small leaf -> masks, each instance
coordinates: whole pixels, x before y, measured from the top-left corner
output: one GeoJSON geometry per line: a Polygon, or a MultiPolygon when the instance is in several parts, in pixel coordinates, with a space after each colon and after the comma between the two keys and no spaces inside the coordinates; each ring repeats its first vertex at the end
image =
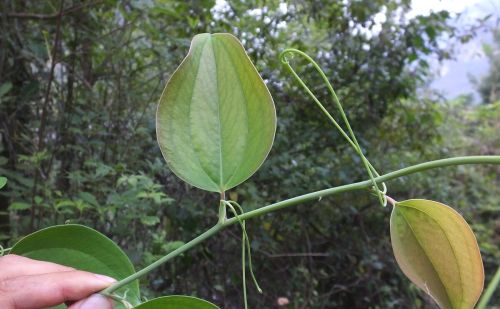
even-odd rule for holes
{"type": "Polygon", "coordinates": [[[10,203],[9,210],[16,210],[20,211],[29,209],[31,208],[31,204],[23,202],[15,202],[11,204],[10,203]]]}
{"type": "Polygon", "coordinates": [[[55,207],[57,211],[58,209],[65,207],[74,207],[75,205],[75,203],[73,201],[69,200],[63,200],[59,202],[58,202],[55,207]]]}
{"type": "Polygon", "coordinates": [[[194,37],[188,54],[169,80],[161,97],[157,113],[157,133],[160,149],[169,166],[176,175],[192,185],[208,191],[221,192],[236,186],[251,176],[261,165],[271,149],[276,128],[276,113],[272,98],[265,84],[240,43],[235,37],[229,34],[201,34],[194,37]]]}
{"type": "Polygon", "coordinates": [[[0,98],[1,98],[9,92],[12,88],[12,83],[8,82],[1,84],[0,87],[0,98]]]}
{"type": "MultiPolygon", "coordinates": [[[[111,240],[102,234],[86,226],[69,224],[67,225],[53,226],[36,232],[25,237],[15,244],[10,253],[34,259],[52,262],[72,267],[81,270],[87,271],[112,277],[118,280],[124,279],[135,272],[132,264],[124,252],[111,240]]],[[[139,289],[138,282],[134,281],[117,292],[121,295],[127,290],[127,301],[133,304],[137,304],[139,299],[139,289]]],[[[119,303],[114,308],[124,308],[119,303]]]]}
{"type": "Polygon", "coordinates": [[[141,223],[147,226],[152,226],[157,224],[161,221],[160,220],[158,217],[154,216],[145,216],[140,218],[141,222],[141,223]]]}
{"type": "Polygon", "coordinates": [[[80,199],[81,199],[87,203],[93,206],[99,206],[99,204],[96,199],[94,195],[88,192],[80,192],[79,195],[80,199]]]}
{"type": "Polygon", "coordinates": [[[185,243],[181,241],[170,241],[172,242],[168,242],[163,245],[162,244],[162,248],[165,253],[169,253],[183,246],[185,243]]]}
{"type": "Polygon", "coordinates": [[[415,199],[397,203],[392,212],[390,228],[392,245],[396,259],[401,269],[410,280],[427,293],[438,303],[441,308],[464,309],[473,308],[479,297],[483,288],[484,280],[484,271],[480,253],[474,234],[464,219],[453,209],[443,204],[427,200],[415,199]]]}
{"type": "Polygon", "coordinates": [[[34,200],[35,204],[39,205],[43,202],[43,198],[39,196],[35,196],[34,200]]]}
{"type": "Polygon", "coordinates": [[[7,182],[7,178],[5,177],[0,177],[0,189],[4,187],[5,186],[7,182]]]}
{"type": "Polygon", "coordinates": [[[178,295],[173,295],[171,296],[160,297],[146,302],[134,308],[139,309],[196,309],[220,309],[220,308],[209,302],[195,297],[178,295]]]}

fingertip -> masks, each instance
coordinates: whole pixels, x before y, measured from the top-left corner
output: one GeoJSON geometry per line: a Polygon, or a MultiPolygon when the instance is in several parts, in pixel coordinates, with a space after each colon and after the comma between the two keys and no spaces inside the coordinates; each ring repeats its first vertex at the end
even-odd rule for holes
{"type": "Polygon", "coordinates": [[[111,277],[99,274],[94,274],[97,278],[107,283],[113,283],[117,281],[117,280],[111,277]]]}
{"type": "Polygon", "coordinates": [[[94,294],[89,297],[85,299],[79,301],[70,306],[68,309],[113,309],[114,307],[112,300],[100,294],[94,294]]]}
{"type": "MultiPolygon", "coordinates": [[[[83,304],[82,299],[88,300],[91,294],[99,292],[112,284],[115,280],[109,277],[88,272],[75,270],[73,271],[60,272],[30,276],[24,276],[9,280],[8,291],[16,303],[19,304],[19,308],[40,308],[54,306],[65,302],[78,301],[69,308],[79,308],[83,304]]],[[[104,309],[113,308],[112,303],[103,297],[108,303],[101,300],[101,306],[92,307],[98,309],[104,309]]],[[[86,307],[91,309],[90,305],[86,307]]]]}

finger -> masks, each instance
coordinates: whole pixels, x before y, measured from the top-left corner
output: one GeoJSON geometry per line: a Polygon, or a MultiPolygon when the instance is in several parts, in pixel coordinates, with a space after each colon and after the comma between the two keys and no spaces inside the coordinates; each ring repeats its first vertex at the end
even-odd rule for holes
{"type": "Polygon", "coordinates": [[[2,269],[0,276],[2,280],[8,279],[14,277],[33,275],[43,274],[57,272],[69,271],[74,270],[73,268],[49,262],[35,260],[12,254],[0,257],[0,269],[2,269]]]}
{"type": "Polygon", "coordinates": [[[70,306],[68,309],[112,309],[114,308],[112,300],[103,296],[99,294],[95,294],[70,306]]]}
{"type": "Polygon", "coordinates": [[[70,271],[18,277],[3,281],[0,286],[0,298],[3,297],[3,301],[0,299],[0,308],[33,309],[54,306],[69,301],[73,301],[80,300],[111,285],[115,280],[106,276],[98,275],[87,272],[74,270],[70,271]]]}

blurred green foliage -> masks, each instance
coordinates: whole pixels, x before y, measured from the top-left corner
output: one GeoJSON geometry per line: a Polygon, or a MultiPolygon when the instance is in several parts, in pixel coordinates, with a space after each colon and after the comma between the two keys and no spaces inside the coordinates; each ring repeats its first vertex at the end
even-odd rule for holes
{"type": "MultiPolygon", "coordinates": [[[[228,194],[247,210],[303,193],[367,178],[358,157],[317,111],[280,65],[277,55],[286,47],[298,48],[313,56],[325,69],[344,105],[362,147],[378,171],[386,172],[431,159],[468,154],[499,154],[500,102],[475,107],[466,96],[445,104],[423,90],[428,77],[428,57],[449,58],[452,51],[439,45],[441,35],[465,41],[473,35],[452,27],[452,17],[445,11],[409,19],[404,16],[411,8],[409,0],[313,1],[224,1],[114,1],[6,1],[0,3],[2,30],[0,37],[0,174],[10,179],[0,196],[0,237],[6,246],[31,231],[59,223],[70,222],[86,224],[112,237],[129,255],[139,268],[176,248],[217,222],[218,196],[189,187],[169,172],[156,143],[154,115],[162,88],[187,51],[191,37],[200,32],[230,32],[239,37],[271,90],[278,110],[278,131],[272,152],[260,171],[228,194]]],[[[375,198],[366,192],[338,196],[295,207],[246,223],[252,242],[254,270],[265,293],[261,295],[250,289],[250,308],[276,308],[279,296],[290,300],[289,308],[433,308],[432,302],[412,285],[398,269],[389,244],[389,209],[380,209],[375,198]]],[[[390,195],[396,199],[423,198],[438,200],[455,207],[471,223],[480,243],[488,280],[500,261],[499,168],[488,166],[464,166],[424,172],[388,183],[390,195]]],[[[150,288],[146,297],[178,293],[200,296],[226,308],[241,308],[241,288],[238,227],[231,228],[143,279],[150,288]]],[[[327,92],[309,66],[298,70],[324,102],[328,102],[327,92]]]]}
{"type": "Polygon", "coordinates": [[[500,27],[492,30],[493,38],[493,44],[486,44],[483,46],[483,50],[489,61],[490,68],[488,74],[484,76],[478,85],[478,90],[482,98],[485,103],[492,103],[500,100],[500,27]]]}

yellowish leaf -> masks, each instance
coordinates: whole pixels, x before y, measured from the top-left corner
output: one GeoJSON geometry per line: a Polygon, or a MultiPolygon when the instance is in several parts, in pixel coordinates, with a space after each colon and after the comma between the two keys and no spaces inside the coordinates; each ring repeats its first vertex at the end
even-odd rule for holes
{"type": "Polygon", "coordinates": [[[441,308],[460,309],[469,309],[473,308],[481,294],[484,282],[484,272],[482,260],[475,236],[463,217],[450,207],[434,201],[419,199],[414,199],[396,203],[392,212],[390,229],[392,245],[396,259],[401,269],[410,280],[427,293],[438,303],[441,308]]]}

